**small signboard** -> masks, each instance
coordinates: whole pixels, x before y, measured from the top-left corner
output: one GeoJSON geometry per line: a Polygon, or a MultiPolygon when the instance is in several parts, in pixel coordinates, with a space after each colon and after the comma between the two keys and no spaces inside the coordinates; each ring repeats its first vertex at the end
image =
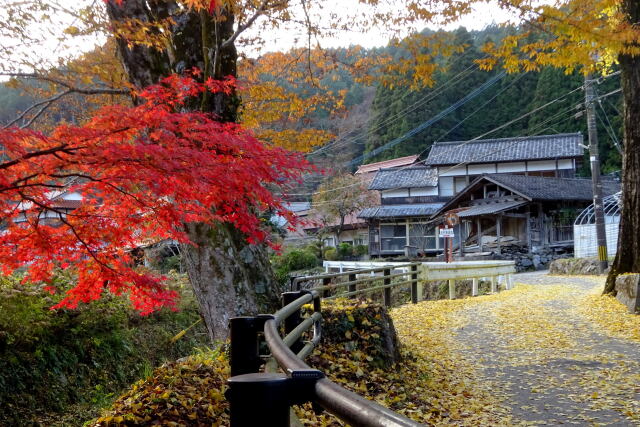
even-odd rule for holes
{"type": "Polygon", "coordinates": [[[439,237],[444,238],[453,238],[454,236],[454,229],[452,228],[440,228],[439,231],[439,237]]]}

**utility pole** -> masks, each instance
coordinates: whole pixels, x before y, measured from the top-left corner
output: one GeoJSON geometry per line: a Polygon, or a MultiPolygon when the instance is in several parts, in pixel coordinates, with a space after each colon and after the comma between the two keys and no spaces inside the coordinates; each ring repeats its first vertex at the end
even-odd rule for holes
{"type": "Polygon", "coordinates": [[[584,87],[585,89],[585,103],[587,118],[589,145],[589,152],[592,178],[593,200],[594,210],[599,263],[599,271],[601,275],[608,268],[608,260],[606,234],[602,197],[602,188],[596,120],[595,104],[596,100],[595,92],[593,86],[594,81],[590,74],[586,74],[584,87]]]}

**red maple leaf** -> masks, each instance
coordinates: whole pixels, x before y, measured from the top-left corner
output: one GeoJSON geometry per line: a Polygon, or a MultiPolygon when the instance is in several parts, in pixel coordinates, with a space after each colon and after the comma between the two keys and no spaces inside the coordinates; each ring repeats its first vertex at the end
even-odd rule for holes
{"type": "Polygon", "coordinates": [[[164,239],[190,243],[182,224],[190,222],[231,223],[245,234],[248,242],[269,242],[269,233],[263,226],[258,214],[267,211],[275,212],[291,221],[296,220],[271,190],[298,178],[310,167],[300,154],[262,143],[238,124],[218,122],[211,114],[195,111],[183,113],[185,102],[206,91],[231,93],[236,80],[198,82],[192,78],[173,75],[138,93],[145,102],[133,107],[117,105],[104,107],[83,126],[62,124],[49,134],[26,129],[10,128],[0,131],[0,146],[5,148],[0,163],[0,213],[4,221],[0,234],[0,267],[4,275],[25,269],[25,282],[46,282],[54,290],[53,274],[56,268],[72,268],[77,274],[77,284],[56,307],[75,307],[80,303],[98,299],[106,292],[126,294],[141,313],[149,313],[163,306],[174,307],[176,294],[165,287],[161,276],[134,267],[132,249],[139,245],[164,239]],[[71,207],[65,195],[81,195],[82,201],[71,207]]]}

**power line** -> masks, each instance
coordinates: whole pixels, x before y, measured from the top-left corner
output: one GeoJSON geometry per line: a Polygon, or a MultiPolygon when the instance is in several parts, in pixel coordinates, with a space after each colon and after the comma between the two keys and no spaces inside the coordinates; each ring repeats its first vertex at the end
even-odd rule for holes
{"type": "MultiPolygon", "coordinates": [[[[414,111],[441,94],[451,86],[459,82],[471,74],[475,64],[471,64],[465,69],[450,79],[443,85],[439,87],[433,92],[428,94],[423,98],[404,108],[400,111],[388,117],[378,124],[373,128],[368,128],[357,136],[363,136],[369,133],[377,131],[391,124],[396,120],[414,111]]],[[[347,137],[339,138],[333,142],[326,145],[308,154],[307,157],[311,157],[324,151],[329,148],[333,148],[353,141],[359,137],[347,137]]],[[[351,131],[366,126],[368,122],[364,122],[351,131]]],[[[412,92],[408,92],[400,98],[400,101],[407,97],[412,92]]],[[[458,58],[454,63],[461,59],[464,55],[458,58]]]]}
{"type": "Polygon", "coordinates": [[[403,135],[392,140],[382,146],[375,149],[356,158],[348,164],[352,165],[360,163],[367,158],[374,156],[394,146],[419,133],[433,124],[437,122],[450,113],[456,110],[460,107],[476,97],[482,93],[506,75],[506,72],[501,72],[486,81],[481,85],[430,119],[424,122],[407,132],[403,135]]]}
{"type": "MultiPolygon", "coordinates": [[[[497,127],[474,138],[463,142],[450,149],[439,154],[438,157],[448,153],[453,150],[457,150],[461,146],[471,143],[478,140],[484,136],[488,135],[504,128],[508,125],[512,124],[557,102],[565,101],[569,95],[579,90],[583,89],[583,85],[580,86],[548,102],[537,108],[522,115],[517,118],[497,127]]],[[[549,126],[543,128],[543,126],[562,115],[575,110],[573,106],[557,113],[538,124],[532,129],[526,131],[528,135],[517,136],[515,140],[510,143],[513,144],[527,138],[532,132],[536,134],[552,127],[549,126]]],[[[310,196],[321,193],[336,191],[343,188],[347,188],[353,185],[329,189],[319,192],[295,194],[287,194],[290,196],[310,196]]],[[[445,172],[464,165],[470,162],[466,161],[450,167],[445,172]]],[[[409,165],[398,168],[397,170],[403,170],[416,165],[409,165]]],[[[604,97],[619,92],[620,89],[607,93],[604,97]]],[[[510,144],[505,147],[493,152],[498,152],[507,148],[510,144]]],[[[419,153],[421,155],[431,147],[429,147],[419,153]]],[[[471,161],[481,160],[476,158],[471,161]]],[[[610,75],[604,79],[614,76],[610,75]]],[[[563,120],[566,121],[571,116],[563,120]]],[[[486,157],[486,153],[483,157],[486,157]]]]}

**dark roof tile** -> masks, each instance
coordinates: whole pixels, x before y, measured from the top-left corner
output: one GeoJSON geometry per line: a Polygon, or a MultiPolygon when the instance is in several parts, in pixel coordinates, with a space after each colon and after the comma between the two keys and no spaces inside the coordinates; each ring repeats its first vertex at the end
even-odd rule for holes
{"type": "Polygon", "coordinates": [[[535,136],[468,141],[440,142],[433,145],[424,164],[431,165],[446,165],[499,162],[513,161],[536,160],[563,158],[577,158],[583,156],[583,148],[578,145],[583,143],[583,136],[579,133],[535,136]]]}
{"type": "MultiPolygon", "coordinates": [[[[503,174],[489,174],[484,176],[494,182],[500,185],[508,188],[533,200],[578,200],[587,201],[592,200],[593,196],[591,179],[581,178],[560,178],[503,174]]],[[[602,179],[603,189],[603,196],[608,196],[620,191],[620,183],[615,181],[602,179]]]]}
{"type": "Polygon", "coordinates": [[[414,217],[429,216],[439,210],[445,203],[432,203],[430,204],[418,204],[396,205],[389,205],[366,208],[358,214],[358,218],[393,218],[414,217]]]}
{"type": "Polygon", "coordinates": [[[423,167],[409,167],[411,168],[389,169],[383,169],[377,172],[372,182],[369,187],[370,190],[384,190],[400,188],[408,188],[433,187],[438,185],[438,179],[437,170],[433,168],[423,167]]]}

